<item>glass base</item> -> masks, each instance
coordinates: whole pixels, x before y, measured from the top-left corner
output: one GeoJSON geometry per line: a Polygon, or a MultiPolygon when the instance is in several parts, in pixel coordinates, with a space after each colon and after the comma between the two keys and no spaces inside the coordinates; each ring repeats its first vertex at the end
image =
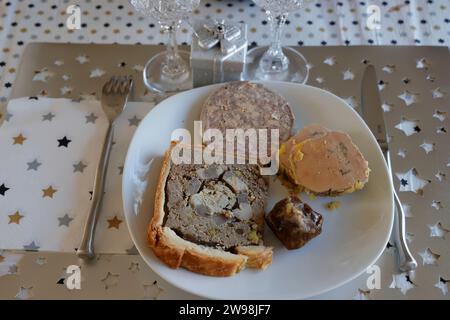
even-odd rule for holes
{"type": "Polygon", "coordinates": [[[190,63],[190,53],[185,51],[179,51],[179,54],[186,64],[186,72],[183,73],[174,77],[169,77],[164,74],[162,69],[165,61],[166,51],[164,51],[154,56],[147,62],[143,71],[143,80],[146,87],[152,92],[161,94],[182,91],[192,89],[193,84],[190,63]]]}
{"type": "Polygon", "coordinates": [[[301,83],[303,84],[307,82],[309,72],[306,60],[302,54],[296,50],[288,47],[283,47],[283,52],[289,60],[289,65],[286,71],[280,72],[263,72],[259,67],[261,59],[264,54],[268,49],[268,47],[256,47],[249,51],[246,58],[247,60],[244,75],[244,80],[262,80],[283,81],[301,83]]]}

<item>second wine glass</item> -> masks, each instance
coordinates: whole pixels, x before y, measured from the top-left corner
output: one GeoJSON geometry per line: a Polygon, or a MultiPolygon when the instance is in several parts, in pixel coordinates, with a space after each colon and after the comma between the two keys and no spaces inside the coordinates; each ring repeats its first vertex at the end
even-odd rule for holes
{"type": "Polygon", "coordinates": [[[308,76],[308,69],[306,60],[301,53],[294,49],[287,47],[282,47],[281,41],[284,27],[289,13],[300,9],[304,0],[251,0],[257,5],[265,10],[271,29],[272,40],[269,47],[258,47],[253,49],[248,52],[245,76],[245,80],[273,80],[306,83],[308,76]]]}

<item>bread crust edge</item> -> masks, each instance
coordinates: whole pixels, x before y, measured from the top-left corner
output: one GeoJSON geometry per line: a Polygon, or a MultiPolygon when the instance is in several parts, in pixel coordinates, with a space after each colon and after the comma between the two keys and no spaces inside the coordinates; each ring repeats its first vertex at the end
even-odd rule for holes
{"type": "Polygon", "coordinates": [[[217,276],[222,277],[234,275],[246,267],[265,269],[272,261],[272,248],[255,246],[255,249],[238,250],[236,254],[204,246],[185,240],[180,237],[171,229],[163,226],[165,197],[165,188],[166,182],[171,166],[171,154],[173,149],[177,143],[172,141],[170,147],[165,153],[156,190],[153,215],[149,224],[147,232],[147,240],[148,244],[156,256],[169,267],[175,269],[182,267],[187,269],[193,272],[210,276],[217,276]]]}

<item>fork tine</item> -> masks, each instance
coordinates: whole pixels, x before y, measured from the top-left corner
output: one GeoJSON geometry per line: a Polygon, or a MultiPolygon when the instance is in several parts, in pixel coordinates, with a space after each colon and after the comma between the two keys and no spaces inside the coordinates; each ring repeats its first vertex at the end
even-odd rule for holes
{"type": "Polygon", "coordinates": [[[125,76],[123,80],[123,83],[121,89],[122,89],[122,93],[124,94],[128,93],[131,89],[131,88],[133,81],[132,76],[125,76]]]}
{"type": "Polygon", "coordinates": [[[130,92],[132,88],[133,84],[133,77],[131,76],[129,76],[128,75],[126,84],[125,88],[126,92],[130,92]]]}
{"type": "Polygon", "coordinates": [[[121,76],[117,76],[116,78],[115,76],[115,80],[112,88],[112,93],[115,94],[120,94],[120,89],[122,78],[121,76]]]}
{"type": "Polygon", "coordinates": [[[121,77],[120,88],[119,86],[119,91],[121,94],[125,94],[126,92],[127,78],[128,77],[125,76],[121,77]]]}
{"type": "Polygon", "coordinates": [[[110,94],[111,92],[112,87],[114,82],[116,78],[117,77],[113,76],[104,84],[102,91],[103,94],[110,94]]]}
{"type": "Polygon", "coordinates": [[[128,93],[131,89],[133,84],[133,80],[132,76],[112,76],[105,84],[103,87],[102,92],[105,95],[123,95],[128,93]]]}
{"type": "Polygon", "coordinates": [[[106,86],[106,92],[107,94],[111,94],[114,86],[114,84],[116,80],[116,76],[112,76],[114,77],[111,77],[106,86]]]}

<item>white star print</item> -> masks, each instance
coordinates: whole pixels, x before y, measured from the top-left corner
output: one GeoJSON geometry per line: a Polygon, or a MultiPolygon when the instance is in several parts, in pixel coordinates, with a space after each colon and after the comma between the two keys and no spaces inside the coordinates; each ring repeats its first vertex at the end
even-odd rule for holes
{"type": "Polygon", "coordinates": [[[416,287],[415,285],[407,280],[407,276],[406,272],[401,274],[395,274],[392,276],[393,278],[392,282],[389,287],[390,288],[394,288],[399,289],[401,293],[405,295],[408,291],[416,287]]]}
{"type": "Polygon", "coordinates": [[[390,74],[391,74],[395,71],[396,67],[395,65],[387,65],[383,67],[382,70],[387,73],[390,74]]]}
{"type": "Polygon", "coordinates": [[[350,97],[344,98],[344,101],[354,109],[358,107],[359,105],[356,98],[357,97],[351,96],[350,97]]]}
{"type": "Polygon", "coordinates": [[[406,136],[410,136],[416,133],[418,133],[417,132],[416,128],[420,128],[419,125],[420,124],[418,120],[414,120],[402,119],[400,123],[399,123],[394,127],[404,132],[406,136]]]}
{"type": "Polygon", "coordinates": [[[49,70],[45,68],[37,72],[36,73],[33,78],[32,80],[34,81],[38,81],[47,82],[49,79],[50,78],[54,76],[54,73],[49,71],[47,71],[49,70]]]}
{"type": "Polygon", "coordinates": [[[97,68],[92,70],[91,69],[90,76],[88,77],[93,78],[97,78],[103,76],[106,72],[104,70],[97,68]]]}
{"type": "Polygon", "coordinates": [[[428,69],[430,65],[430,62],[425,58],[421,58],[421,59],[416,61],[416,68],[419,69],[428,69]]]}
{"type": "Polygon", "coordinates": [[[440,201],[434,200],[433,200],[431,204],[432,207],[437,210],[441,210],[443,207],[443,206],[440,201]]]}
{"type": "Polygon", "coordinates": [[[139,72],[139,73],[143,71],[144,67],[142,65],[136,64],[138,65],[134,65],[132,68],[133,71],[139,72]]]}
{"type": "Polygon", "coordinates": [[[443,91],[438,87],[438,88],[432,90],[432,98],[434,99],[438,99],[442,98],[447,94],[443,91]]]}
{"type": "Polygon", "coordinates": [[[438,110],[437,109],[433,115],[433,117],[437,119],[442,122],[447,118],[447,112],[438,110]]]}
{"type": "Polygon", "coordinates": [[[418,193],[430,182],[428,181],[420,178],[416,169],[413,168],[403,173],[396,173],[396,175],[399,181],[405,181],[408,183],[405,185],[400,184],[400,191],[403,192],[411,191],[412,192],[418,193]]]}
{"type": "Polygon", "coordinates": [[[438,260],[440,257],[440,255],[435,253],[430,250],[432,249],[427,248],[427,249],[421,252],[419,252],[419,254],[421,257],[423,261],[423,265],[436,265],[438,260]]]}
{"type": "Polygon", "coordinates": [[[26,300],[31,298],[32,296],[33,298],[33,293],[32,291],[33,287],[20,287],[18,292],[15,296],[16,299],[22,300],[26,300]]]}
{"type": "Polygon", "coordinates": [[[358,293],[353,297],[353,300],[370,300],[369,295],[370,297],[370,290],[366,290],[358,289],[358,293]]]}
{"type": "Polygon", "coordinates": [[[447,295],[448,291],[448,284],[449,280],[446,280],[441,277],[439,277],[438,281],[435,285],[436,288],[440,289],[443,295],[447,295]]]}
{"type": "Polygon", "coordinates": [[[89,62],[89,57],[85,55],[81,55],[77,57],[76,58],[76,62],[77,60],[80,64],[84,64],[89,62]]]}
{"type": "Polygon", "coordinates": [[[163,291],[163,289],[158,285],[157,281],[155,281],[151,284],[145,284],[143,285],[144,291],[144,298],[151,299],[158,299],[158,298],[163,291]]]}
{"type": "Polygon", "coordinates": [[[445,180],[446,176],[445,173],[443,173],[439,171],[435,174],[435,176],[439,182],[443,182],[441,181],[445,180]]]}
{"type": "Polygon", "coordinates": [[[47,259],[44,257],[39,257],[35,259],[36,264],[37,264],[41,266],[47,263],[47,259]]]}
{"type": "Polygon", "coordinates": [[[437,224],[432,225],[428,225],[428,226],[430,230],[430,237],[443,238],[441,239],[445,238],[445,235],[450,231],[446,229],[445,229],[440,222],[435,223],[437,224]]]}
{"type": "Polygon", "coordinates": [[[119,279],[120,276],[117,274],[113,274],[110,272],[108,272],[106,276],[100,281],[104,283],[105,289],[107,289],[117,286],[119,279]]]}
{"type": "Polygon", "coordinates": [[[397,96],[402,100],[403,100],[407,107],[413,104],[418,102],[418,95],[410,92],[408,91],[404,91],[401,95],[397,96]]]}
{"type": "Polygon", "coordinates": [[[402,158],[405,158],[406,156],[406,150],[401,148],[402,149],[399,149],[397,154],[402,158]]]}
{"type": "Polygon", "coordinates": [[[65,95],[71,93],[73,89],[72,87],[68,86],[64,86],[60,89],[61,95],[65,95]]]}
{"type": "Polygon", "coordinates": [[[336,63],[336,58],[334,57],[330,57],[326,58],[323,62],[323,63],[328,65],[330,66],[334,66],[336,63]]]}
{"type": "Polygon", "coordinates": [[[406,218],[412,218],[413,216],[412,212],[411,211],[411,206],[407,203],[402,202],[402,208],[406,218]]]}
{"type": "Polygon", "coordinates": [[[386,112],[390,112],[392,108],[392,105],[388,103],[384,102],[381,107],[382,107],[383,111],[386,112]]]}
{"type": "Polygon", "coordinates": [[[353,72],[350,70],[348,69],[343,72],[343,80],[353,80],[355,76],[353,72]]]}
{"type": "Polygon", "coordinates": [[[428,154],[434,150],[434,143],[432,143],[424,141],[420,146],[426,153],[427,154],[428,154]]]}

